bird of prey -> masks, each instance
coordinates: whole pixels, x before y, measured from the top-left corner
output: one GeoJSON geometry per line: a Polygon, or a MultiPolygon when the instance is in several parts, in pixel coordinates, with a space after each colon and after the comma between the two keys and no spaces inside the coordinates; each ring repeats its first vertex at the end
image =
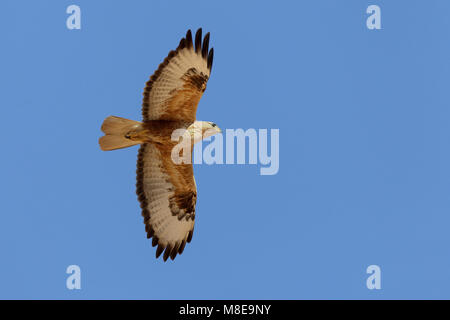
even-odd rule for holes
{"type": "Polygon", "coordinates": [[[196,185],[193,173],[192,162],[177,164],[171,158],[172,151],[178,142],[171,139],[174,129],[185,129],[193,139],[190,146],[192,152],[193,144],[204,138],[222,132],[214,122],[196,121],[196,112],[197,106],[205,90],[211,71],[213,60],[213,47],[208,51],[210,34],[206,34],[203,39],[201,27],[196,33],[194,41],[189,29],[176,49],[171,51],[148,81],[143,93],[142,115],[144,120],[140,122],[113,116],[107,117],[100,128],[106,134],[99,139],[100,148],[105,151],[118,149],[140,144],[137,162],[137,178],[136,191],[142,210],[147,238],[152,238],[152,245],[157,246],[156,259],[163,253],[163,260],[173,259],[184,250],[186,243],[190,242],[193,236],[197,195],[196,185]]]}

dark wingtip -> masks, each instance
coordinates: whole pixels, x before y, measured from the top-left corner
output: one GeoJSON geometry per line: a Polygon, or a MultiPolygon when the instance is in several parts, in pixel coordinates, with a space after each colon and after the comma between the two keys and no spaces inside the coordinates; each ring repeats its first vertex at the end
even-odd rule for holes
{"type": "Polygon", "coordinates": [[[157,258],[161,255],[165,248],[160,244],[159,244],[157,249],[156,252],[156,258],[157,258]]]}
{"type": "Polygon", "coordinates": [[[196,33],[195,38],[195,51],[196,53],[200,53],[201,52],[202,40],[202,28],[199,28],[196,33]]]}
{"type": "Polygon", "coordinates": [[[186,34],[186,46],[187,48],[191,48],[193,47],[192,34],[190,29],[189,29],[186,34]]]}
{"type": "Polygon", "coordinates": [[[191,242],[193,235],[193,231],[194,231],[192,228],[191,232],[190,230],[186,241],[189,243],[191,242]]]}
{"type": "Polygon", "coordinates": [[[180,243],[176,243],[174,247],[173,247],[171,252],[170,255],[171,260],[174,260],[178,252],[179,246],[180,248],[180,243]]]}
{"type": "Polygon", "coordinates": [[[158,241],[158,237],[154,236],[153,235],[152,243],[152,247],[155,247],[158,243],[159,239],[158,241]]]}
{"type": "Polygon", "coordinates": [[[202,51],[202,56],[205,60],[207,58],[209,46],[210,33],[208,32],[205,36],[203,40],[202,51]]]}
{"type": "Polygon", "coordinates": [[[214,52],[214,48],[211,48],[209,52],[208,58],[207,61],[207,67],[210,71],[212,69],[213,61],[214,52]]]}
{"type": "Polygon", "coordinates": [[[150,226],[149,225],[147,236],[149,239],[154,236],[154,231],[152,227],[150,226]]]}
{"type": "Polygon", "coordinates": [[[169,244],[166,249],[164,253],[163,258],[164,262],[167,261],[168,257],[169,257],[172,250],[172,246],[169,244]]]}
{"type": "Polygon", "coordinates": [[[184,250],[186,243],[186,241],[183,241],[178,250],[178,254],[182,254],[184,250]]]}
{"type": "Polygon", "coordinates": [[[178,48],[181,49],[185,48],[187,46],[186,43],[186,39],[184,38],[183,37],[180,41],[178,48]]]}

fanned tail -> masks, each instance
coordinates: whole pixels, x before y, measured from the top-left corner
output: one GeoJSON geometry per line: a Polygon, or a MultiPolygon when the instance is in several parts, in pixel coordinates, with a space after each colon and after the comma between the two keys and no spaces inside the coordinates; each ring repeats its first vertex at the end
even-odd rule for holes
{"type": "Polygon", "coordinates": [[[100,129],[106,134],[100,138],[99,143],[101,150],[106,151],[114,150],[128,147],[142,143],[142,141],[135,140],[131,140],[128,134],[133,131],[138,131],[141,127],[142,123],[140,122],[123,118],[114,116],[108,116],[104,121],[100,129]]]}

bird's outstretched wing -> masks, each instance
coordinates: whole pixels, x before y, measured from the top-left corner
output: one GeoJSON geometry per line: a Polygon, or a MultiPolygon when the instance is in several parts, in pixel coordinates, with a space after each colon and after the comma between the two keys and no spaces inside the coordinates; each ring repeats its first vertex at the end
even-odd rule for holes
{"type": "Polygon", "coordinates": [[[196,32],[194,44],[190,29],[188,30],[185,38],[182,38],[177,49],[170,52],[155,72],[147,83],[144,92],[142,111],[144,121],[153,120],[175,120],[194,121],[198,103],[202,95],[206,88],[206,84],[209,78],[212,66],[213,58],[213,47],[208,52],[209,42],[209,33],[206,34],[202,43],[202,30],[201,28],[196,32]]]}
{"type": "Polygon", "coordinates": [[[192,164],[174,164],[171,158],[171,149],[163,146],[150,143],[141,144],[138,155],[137,170],[137,194],[140,202],[148,239],[153,237],[152,245],[157,246],[156,255],[157,259],[164,252],[163,258],[165,262],[169,257],[173,260],[177,255],[182,253],[187,242],[191,241],[194,229],[195,209],[197,192],[193,172],[192,164]]]}

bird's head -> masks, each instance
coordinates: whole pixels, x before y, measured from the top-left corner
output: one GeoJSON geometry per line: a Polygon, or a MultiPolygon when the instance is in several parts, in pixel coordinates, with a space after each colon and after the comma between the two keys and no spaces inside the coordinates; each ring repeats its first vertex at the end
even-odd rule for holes
{"type": "Polygon", "coordinates": [[[207,121],[195,121],[188,129],[190,132],[194,137],[194,143],[214,135],[222,132],[221,130],[215,123],[207,121]]]}
{"type": "Polygon", "coordinates": [[[222,131],[215,123],[211,122],[203,121],[202,128],[203,139],[204,138],[208,137],[222,132],[222,131]]]}

